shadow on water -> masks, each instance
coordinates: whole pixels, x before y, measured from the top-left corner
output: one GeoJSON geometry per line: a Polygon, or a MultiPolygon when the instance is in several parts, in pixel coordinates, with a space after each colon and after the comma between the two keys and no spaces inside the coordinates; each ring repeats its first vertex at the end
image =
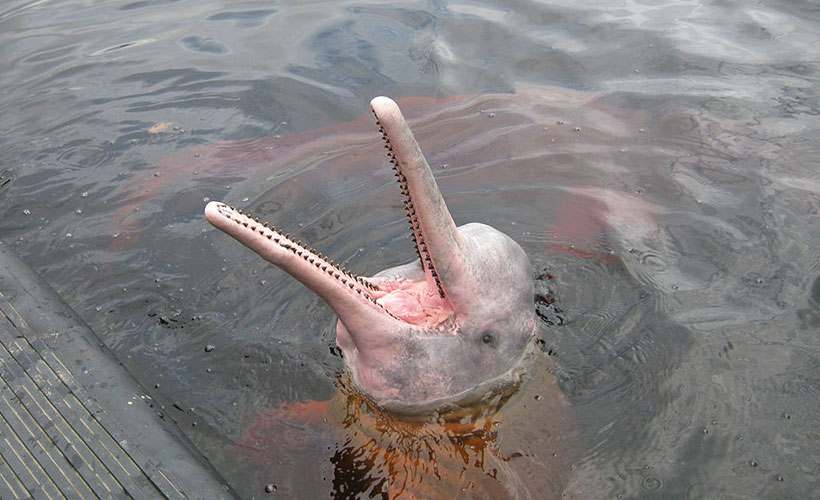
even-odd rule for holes
{"type": "Polygon", "coordinates": [[[0,60],[7,78],[0,102],[0,236],[66,298],[146,387],[161,418],[176,421],[244,498],[263,497],[267,488],[287,497],[378,497],[404,479],[449,478],[435,486],[525,498],[536,490],[579,495],[592,488],[607,498],[808,498],[819,489],[816,420],[820,386],[820,233],[815,219],[820,211],[817,11],[807,3],[680,2],[664,6],[632,2],[489,2],[469,3],[293,2],[261,7],[256,2],[11,2],[0,10],[0,60]],[[246,206],[365,276],[413,259],[398,196],[365,103],[379,93],[397,97],[429,159],[457,223],[484,222],[512,236],[529,253],[537,279],[543,376],[561,388],[549,398],[533,383],[490,412],[459,421],[458,431],[446,422],[406,423],[379,414],[336,385],[335,318],[321,300],[208,226],[201,214],[207,198],[246,206]],[[433,459],[413,447],[431,444],[433,459]],[[412,461],[414,469],[390,469],[412,461]]]}

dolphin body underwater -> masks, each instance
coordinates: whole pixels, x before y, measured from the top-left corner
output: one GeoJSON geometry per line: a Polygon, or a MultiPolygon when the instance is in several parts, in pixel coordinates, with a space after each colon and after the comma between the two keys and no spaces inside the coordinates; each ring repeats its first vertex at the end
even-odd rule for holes
{"type": "Polygon", "coordinates": [[[220,202],[209,202],[204,211],[209,222],[297,279],[323,299],[337,315],[336,339],[355,389],[379,407],[398,414],[420,414],[446,411],[468,406],[515,385],[520,379],[522,362],[533,343],[537,326],[530,261],[521,247],[507,235],[485,224],[471,223],[457,227],[446,206],[430,168],[397,103],[386,97],[375,97],[370,104],[384,138],[387,154],[399,183],[418,260],[385,270],[370,278],[359,277],[316,251],[258,218],[220,202]]]}

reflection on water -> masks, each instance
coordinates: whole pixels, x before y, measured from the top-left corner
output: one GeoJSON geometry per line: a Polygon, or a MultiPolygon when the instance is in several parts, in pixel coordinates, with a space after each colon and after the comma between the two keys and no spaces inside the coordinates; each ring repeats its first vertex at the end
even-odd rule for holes
{"type": "Polygon", "coordinates": [[[307,401],[284,405],[256,417],[238,440],[242,453],[254,467],[279,480],[275,490],[287,496],[320,497],[331,488],[333,498],[503,498],[513,494],[520,498],[558,498],[568,487],[588,498],[592,487],[600,487],[596,477],[575,478],[573,462],[580,456],[582,447],[566,401],[557,388],[549,357],[539,351],[530,362],[526,381],[512,391],[491,396],[480,406],[434,416],[398,417],[380,411],[342,383],[331,401],[307,401]]]}
{"type": "MultiPolygon", "coordinates": [[[[207,226],[200,212],[207,198],[248,206],[364,276],[413,259],[396,192],[365,106],[371,97],[384,93],[400,100],[430,160],[457,223],[486,222],[514,237],[530,255],[540,289],[541,339],[556,365],[555,376],[568,405],[572,453],[558,453],[572,494],[580,483],[596,484],[607,498],[693,498],[746,495],[757,498],[807,498],[819,488],[816,425],[820,371],[818,338],[820,259],[818,151],[818,12],[806,3],[584,1],[575,3],[518,1],[465,3],[303,2],[85,2],[7,2],[0,11],[0,56],[5,78],[1,100],[0,237],[44,275],[129,367],[243,497],[263,496],[269,484],[277,493],[352,496],[350,483],[364,491],[388,491],[376,482],[337,481],[337,471],[358,469],[368,455],[356,455],[351,429],[379,429],[371,414],[351,411],[354,424],[304,425],[309,441],[271,440],[263,422],[310,401],[344,406],[332,376],[342,365],[332,351],[334,317],[319,299],[207,226]],[[308,491],[292,471],[307,467],[320,471],[308,491]],[[251,436],[262,456],[249,452],[251,436]]],[[[534,456],[551,446],[540,415],[523,412],[532,421],[505,434],[511,446],[474,434],[503,416],[477,421],[462,444],[471,463],[480,449],[494,449],[483,463],[515,467],[514,448],[529,442],[534,456]]],[[[486,491],[519,498],[541,484],[517,469],[502,480],[483,474],[486,491]]],[[[442,475],[454,474],[454,454],[442,475]]]]}

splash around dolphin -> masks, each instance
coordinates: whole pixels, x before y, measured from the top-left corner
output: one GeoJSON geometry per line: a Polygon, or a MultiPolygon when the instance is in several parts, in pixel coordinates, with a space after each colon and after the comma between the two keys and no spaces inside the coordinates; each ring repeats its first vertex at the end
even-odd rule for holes
{"type": "Polygon", "coordinates": [[[457,227],[446,206],[430,168],[414,136],[396,103],[387,97],[375,97],[370,103],[399,184],[418,260],[386,270],[368,278],[355,275],[289,235],[254,216],[220,202],[209,202],[204,211],[209,222],[304,284],[326,302],[338,317],[336,340],[355,387],[378,406],[399,413],[425,413],[469,405],[516,385],[525,369],[522,362],[533,343],[537,324],[533,302],[534,288],[529,259],[521,247],[508,236],[485,224],[471,223],[457,227]]]}

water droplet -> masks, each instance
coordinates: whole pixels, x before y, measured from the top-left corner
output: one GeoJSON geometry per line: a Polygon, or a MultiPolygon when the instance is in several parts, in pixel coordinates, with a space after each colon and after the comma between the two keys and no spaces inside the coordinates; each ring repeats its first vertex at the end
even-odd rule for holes
{"type": "Polygon", "coordinates": [[[81,195],[81,197],[86,198],[90,195],[89,194],[88,192],[83,192],[81,195]]]}
{"type": "Polygon", "coordinates": [[[203,202],[208,203],[210,200],[210,198],[208,197],[204,197],[203,200],[203,202]]]}
{"type": "Polygon", "coordinates": [[[573,131],[578,132],[582,131],[581,130],[581,127],[577,127],[577,126],[573,128],[573,131]]]}
{"type": "Polygon", "coordinates": [[[565,122],[562,120],[557,120],[556,124],[557,123],[559,125],[563,125],[565,122]]]}
{"type": "Polygon", "coordinates": [[[204,351],[207,352],[212,352],[215,348],[215,346],[211,344],[209,344],[205,346],[204,351]]]}
{"type": "Polygon", "coordinates": [[[66,238],[71,238],[73,236],[72,233],[69,232],[65,234],[66,238]]]}
{"type": "Polygon", "coordinates": [[[199,158],[200,156],[200,154],[199,153],[195,153],[192,155],[196,158],[199,158]]]}
{"type": "Polygon", "coordinates": [[[268,493],[273,493],[277,491],[278,489],[276,485],[272,483],[265,485],[265,492],[268,493]]]}
{"type": "Polygon", "coordinates": [[[131,138],[130,143],[133,145],[137,143],[137,140],[136,139],[132,139],[131,138]]]}
{"type": "Polygon", "coordinates": [[[757,467],[759,464],[759,462],[755,459],[751,459],[749,463],[751,467],[757,467]]]}
{"type": "Polygon", "coordinates": [[[241,201],[246,202],[250,201],[249,200],[249,199],[250,198],[246,197],[241,201]]]}
{"type": "Polygon", "coordinates": [[[82,209],[78,209],[74,211],[76,212],[75,213],[79,215],[80,214],[82,214],[82,209]]]}
{"type": "Polygon", "coordinates": [[[496,116],[496,114],[492,112],[487,115],[489,116],[487,117],[492,118],[496,116]]]}
{"type": "Polygon", "coordinates": [[[25,209],[21,212],[25,215],[31,215],[31,211],[29,209],[25,209]]]}

